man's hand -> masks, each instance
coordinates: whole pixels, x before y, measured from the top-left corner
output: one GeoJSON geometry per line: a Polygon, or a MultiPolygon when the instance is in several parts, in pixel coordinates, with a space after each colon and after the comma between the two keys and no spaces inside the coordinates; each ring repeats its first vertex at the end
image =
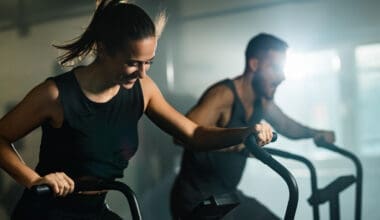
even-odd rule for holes
{"type": "Polygon", "coordinates": [[[328,131],[320,130],[315,133],[313,138],[314,142],[317,146],[322,145],[324,144],[322,143],[328,143],[333,144],[335,141],[335,133],[332,131],[328,131]]]}

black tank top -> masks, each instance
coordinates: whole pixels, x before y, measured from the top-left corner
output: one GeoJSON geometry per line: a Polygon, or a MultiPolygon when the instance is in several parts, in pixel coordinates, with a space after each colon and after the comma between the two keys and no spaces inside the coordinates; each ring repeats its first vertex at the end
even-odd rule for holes
{"type": "Polygon", "coordinates": [[[138,143],[137,124],[143,112],[143,96],[139,79],[132,89],[125,89],[122,85],[118,92],[112,99],[105,103],[97,103],[88,99],[82,91],[76,78],[72,70],[71,71],[52,78],[51,78],[57,85],[59,92],[59,99],[63,108],[64,116],[64,120],[61,128],[54,128],[46,121],[42,126],[42,138],[39,162],[36,169],[40,175],[45,175],[52,172],[64,172],[73,178],[83,176],[92,176],[107,179],[111,179],[118,178],[123,176],[123,170],[127,167],[129,159],[133,156],[137,149],[138,143]]]}
{"type": "MultiPolygon", "coordinates": [[[[182,159],[181,170],[179,176],[178,185],[183,187],[183,191],[190,200],[202,200],[207,198],[212,195],[230,193],[235,191],[243,173],[247,157],[245,153],[241,152],[221,152],[217,151],[205,152],[194,152],[185,150],[182,159]]],[[[259,103],[254,105],[254,113],[247,121],[245,110],[236,91],[233,81],[229,79],[227,79],[215,84],[218,85],[223,84],[232,90],[234,97],[230,120],[226,127],[231,128],[249,126],[260,122],[263,117],[262,109],[259,103]]]]}

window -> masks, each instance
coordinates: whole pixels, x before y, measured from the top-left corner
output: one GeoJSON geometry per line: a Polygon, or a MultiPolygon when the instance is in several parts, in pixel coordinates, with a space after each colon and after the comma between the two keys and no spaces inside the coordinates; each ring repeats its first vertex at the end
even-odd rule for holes
{"type": "Polygon", "coordinates": [[[359,142],[362,153],[369,155],[380,154],[380,133],[378,132],[380,129],[380,125],[378,121],[378,117],[380,110],[380,44],[372,44],[370,45],[366,45],[358,46],[355,51],[355,56],[357,68],[358,84],[358,122],[359,142]]]}

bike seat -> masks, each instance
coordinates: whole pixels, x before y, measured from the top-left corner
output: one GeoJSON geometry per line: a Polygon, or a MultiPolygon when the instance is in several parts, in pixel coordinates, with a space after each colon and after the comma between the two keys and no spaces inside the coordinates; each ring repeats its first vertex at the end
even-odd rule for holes
{"type": "Polygon", "coordinates": [[[234,208],[240,204],[238,197],[234,194],[230,194],[228,193],[226,194],[214,195],[203,201],[199,203],[197,207],[192,211],[191,218],[189,219],[206,220],[216,220],[220,219],[224,216],[234,208]]]}

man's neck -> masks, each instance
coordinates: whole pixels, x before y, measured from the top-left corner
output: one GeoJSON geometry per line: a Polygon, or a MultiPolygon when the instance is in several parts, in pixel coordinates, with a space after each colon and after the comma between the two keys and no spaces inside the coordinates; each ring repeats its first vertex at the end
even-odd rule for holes
{"type": "Polygon", "coordinates": [[[245,102],[250,102],[254,103],[258,98],[258,97],[254,90],[252,86],[253,73],[249,72],[245,72],[245,73],[236,78],[236,83],[235,85],[239,88],[237,88],[239,91],[241,99],[245,102]]]}

